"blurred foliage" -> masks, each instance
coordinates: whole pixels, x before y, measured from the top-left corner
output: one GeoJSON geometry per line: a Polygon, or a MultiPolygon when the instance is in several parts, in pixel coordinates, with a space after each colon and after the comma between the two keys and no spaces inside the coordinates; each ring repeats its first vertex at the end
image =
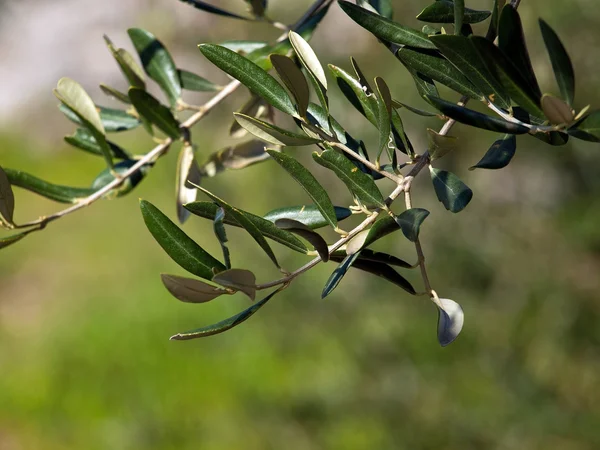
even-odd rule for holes
{"type": "MultiPolygon", "coordinates": [[[[450,347],[442,350],[431,333],[435,306],[359,272],[351,273],[325,302],[317,295],[335,265],[330,263],[312,270],[241,327],[220,336],[192,342],[168,342],[167,337],[174,332],[214,322],[249,305],[242,293],[203,306],[178,303],[161,285],[158,272],[184,274],[161,251],[143,225],[135,196],[99,203],[2,252],[0,266],[0,448],[5,449],[281,449],[507,449],[592,450],[600,447],[600,242],[600,161],[597,145],[573,141],[564,147],[549,148],[527,136],[519,139],[519,148],[510,166],[492,174],[465,171],[478,161],[494,139],[491,133],[456,126],[460,146],[441,166],[459,173],[476,192],[467,212],[456,216],[440,208],[427,180],[417,180],[418,204],[433,209],[421,235],[433,284],[452,289],[439,294],[460,300],[468,316],[462,336],[450,347]]],[[[556,90],[536,21],[540,15],[558,31],[573,59],[578,79],[577,107],[600,100],[594,84],[600,61],[590,56],[600,16],[594,0],[568,2],[523,0],[521,11],[532,58],[542,87],[556,90]]],[[[409,75],[365,32],[356,27],[346,40],[350,22],[332,15],[312,42],[324,60],[349,69],[348,54],[355,56],[369,77],[385,76],[396,99],[418,105],[409,75]]],[[[0,137],[3,164],[74,185],[90,186],[103,161],[58,145],[40,143],[31,131],[4,131],[0,137]]],[[[215,193],[257,213],[307,199],[300,187],[282,191],[288,175],[271,162],[224,174],[206,183],[215,193]]],[[[176,151],[160,162],[136,192],[174,216],[176,151]]],[[[193,130],[202,137],[204,156],[223,146],[232,111],[245,94],[239,94],[193,130]]],[[[252,264],[260,280],[274,274],[265,256],[255,257],[255,244],[240,230],[231,229],[228,237],[237,247],[232,264],[252,264]]],[[[332,111],[348,129],[366,128],[362,137],[375,146],[377,133],[339,97],[332,97],[332,111]]],[[[17,191],[17,218],[32,218],[55,207],[51,202],[17,191]]],[[[192,217],[184,229],[216,255],[219,251],[210,223],[192,217]]],[[[415,250],[406,240],[390,238],[379,246],[410,261],[415,250]]],[[[211,17],[210,40],[233,38],[231,20],[211,17]]],[[[417,148],[427,143],[421,119],[407,115],[404,123],[417,148]]],[[[423,2],[395,2],[395,17],[415,17],[423,2]]],[[[150,147],[150,142],[132,135],[117,142],[140,153],[150,147]]],[[[276,255],[288,268],[302,264],[306,259],[275,247],[276,255]]],[[[249,35],[256,25],[235,22],[235,34],[249,35]]],[[[273,14],[287,15],[283,1],[275,2],[273,14]]],[[[339,187],[341,203],[349,199],[333,179],[326,185],[339,187]]],[[[206,37],[196,29],[191,44],[206,37]]],[[[472,1],[469,7],[483,8],[488,3],[472,1]]],[[[432,118],[426,125],[435,128],[439,122],[432,118]]],[[[63,120],[57,111],[48,120],[63,120]]]]}

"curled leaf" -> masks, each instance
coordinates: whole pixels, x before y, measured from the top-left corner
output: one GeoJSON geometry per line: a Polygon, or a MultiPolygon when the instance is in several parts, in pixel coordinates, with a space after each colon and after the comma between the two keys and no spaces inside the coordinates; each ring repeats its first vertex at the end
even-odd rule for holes
{"type": "Polygon", "coordinates": [[[183,302],[190,303],[204,303],[212,300],[223,294],[231,294],[227,290],[208,284],[199,280],[173,275],[161,274],[161,279],[165,287],[174,297],[183,302]]]}
{"type": "Polygon", "coordinates": [[[255,300],[256,288],[256,277],[251,271],[243,269],[229,269],[218,273],[218,274],[213,277],[212,281],[226,287],[238,290],[246,294],[251,300],[255,300]]]}
{"type": "Polygon", "coordinates": [[[329,252],[327,243],[320,235],[302,223],[292,219],[287,219],[283,218],[275,221],[275,225],[280,229],[289,231],[298,235],[305,239],[312,244],[324,263],[329,260],[329,252]]]}
{"type": "Polygon", "coordinates": [[[505,135],[503,138],[496,141],[494,143],[479,162],[475,165],[469,168],[469,170],[473,170],[477,168],[490,169],[500,169],[507,166],[512,159],[516,151],[516,136],[512,135],[505,135]]]}
{"type": "Polygon", "coordinates": [[[454,301],[449,299],[440,298],[439,300],[441,305],[438,305],[438,340],[441,346],[444,347],[450,344],[457,338],[463,327],[464,321],[464,314],[460,305],[454,301]]]}

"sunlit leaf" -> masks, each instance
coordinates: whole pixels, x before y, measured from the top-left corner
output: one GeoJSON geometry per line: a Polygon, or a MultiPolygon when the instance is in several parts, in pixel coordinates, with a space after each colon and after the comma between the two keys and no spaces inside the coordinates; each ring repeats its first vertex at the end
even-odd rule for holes
{"type": "Polygon", "coordinates": [[[17,186],[30,191],[47,198],[62,203],[75,203],[91,195],[95,192],[93,189],[85,188],[78,188],[53,184],[40,179],[22,171],[5,168],[3,168],[10,182],[13,186],[17,186]]]}
{"type": "Polygon", "coordinates": [[[310,95],[308,84],[302,72],[297,66],[295,62],[289,57],[282,55],[273,54],[271,57],[271,61],[279,76],[295,99],[300,116],[305,117],[308,106],[310,95]]]}
{"type": "Polygon", "coordinates": [[[327,297],[339,284],[341,280],[349,269],[359,256],[361,252],[358,252],[347,256],[339,265],[331,275],[327,281],[322,292],[321,299],[327,297]]]}
{"type": "Polygon", "coordinates": [[[250,20],[249,18],[238,15],[222,9],[214,6],[204,1],[198,0],[179,0],[190,5],[200,10],[211,13],[219,15],[226,17],[246,20],[250,20]]]}
{"type": "Polygon", "coordinates": [[[109,36],[104,35],[104,39],[111,53],[115,59],[124,75],[128,81],[130,86],[145,89],[144,73],[140,66],[135,61],[131,54],[122,48],[116,49],[108,37],[109,36]]]}
{"type": "Polygon", "coordinates": [[[375,98],[368,96],[360,82],[353,77],[341,68],[330,64],[329,67],[335,78],[339,88],[352,105],[372,123],[376,126],[378,122],[377,111],[378,106],[375,98]]]}
{"type": "MultiPolygon", "coordinates": [[[[137,128],[140,124],[140,120],[127,112],[119,109],[109,108],[101,106],[95,106],[95,108],[99,114],[101,122],[105,131],[108,132],[117,132],[126,131],[137,128]]],[[[79,125],[85,126],[85,123],[81,119],[72,109],[62,103],[59,108],[68,119],[79,125]]]]}
{"type": "MultiPolygon", "coordinates": [[[[455,23],[455,27],[460,31],[461,26],[456,27],[455,10],[456,2],[439,0],[424,9],[417,15],[417,19],[425,22],[434,23],[455,23]]],[[[464,8],[464,1],[461,3],[463,4],[464,12],[463,20],[460,22],[467,24],[479,23],[487,19],[491,13],[490,11],[479,11],[468,8],[464,8]]]]}
{"type": "Polygon", "coordinates": [[[469,168],[469,170],[473,170],[477,168],[490,169],[500,169],[507,166],[512,159],[516,151],[516,136],[507,134],[503,138],[496,141],[494,143],[479,162],[475,165],[469,168]]]}
{"type": "Polygon", "coordinates": [[[320,142],[321,140],[289,131],[255,118],[238,113],[234,113],[234,117],[239,124],[241,126],[253,135],[269,143],[284,146],[296,146],[311,145],[320,142]]]}
{"type": "Polygon", "coordinates": [[[322,106],[326,110],[328,110],[327,87],[327,80],[322,66],[313,50],[305,39],[297,33],[290,31],[289,35],[289,39],[301,63],[307,71],[310,80],[322,106]]]}
{"type": "MultiPolygon", "coordinates": [[[[300,206],[292,206],[280,208],[271,211],[264,215],[263,218],[273,222],[279,219],[285,218],[294,220],[302,223],[311,229],[317,229],[329,225],[328,221],[323,215],[316,205],[302,205],[300,206]]],[[[351,216],[353,212],[349,209],[344,207],[334,206],[337,221],[341,221],[351,216]]]]}
{"type": "Polygon", "coordinates": [[[15,203],[14,194],[8,177],[5,171],[0,166],[0,224],[13,225],[13,218],[15,203]]]}
{"type": "Polygon", "coordinates": [[[156,82],[167,96],[172,106],[175,106],[181,95],[181,83],[178,71],[170,54],[165,47],[154,35],[147,31],[139,28],[129,28],[128,34],[136,50],[139,55],[144,69],[148,76],[156,82]]]}
{"type": "Polygon", "coordinates": [[[430,214],[428,210],[421,208],[413,208],[406,210],[399,215],[395,217],[395,221],[400,227],[405,237],[412,242],[417,242],[419,235],[420,227],[423,222],[428,216],[430,214]]]}
{"type": "MultiPolygon", "coordinates": [[[[250,98],[237,112],[247,116],[250,116],[259,119],[273,112],[273,108],[265,102],[265,100],[261,97],[253,94],[250,98]]],[[[235,118],[234,119],[231,126],[229,132],[230,135],[235,138],[241,138],[247,134],[247,130],[241,127],[235,118]]]]}
{"type": "Polygon", "coordinates": [[[428,149],[431,161],[442,158],[444,156],[457,148],[457,143],[458,139],[456,137],[444,135],[441,135],[434,130],[427,128],[428,138],[428,149]]]}
{"type": "Polygon", "coordinates": [[[196,200],[196,196],[197,192],[196,188],[188,184],[188,180],[197,185],[200,183],[200,172],[194,157],[194,151],[192,146],[188,145],[184,145],[180,151],[177,162],[176,181],[176,205],[178,220],[182,225],[188,218],[190,213],[182,206],[196,200]]]}
{"type": "Polygon", "coordinates": [[[329,258],[329,252],[327,243],[319,234],[302,223],[292,219],[283,218],[275,220],[275,225],[280,229],[289,231],[300,236],[312,244],[323,262],[327,262],[329,258]]]}
{"type": "Polygon", "coordinates": [[[417,30],[403,26],[391,20],[346,1],[339,1],[339,5],[346,14],[359,25],[379,38],[385,41],[409,46],[417,48],[426,48],[433,49],[434,45],[429,40],[427,35],[417,30]]]}
{"type": "Polygon", "coordinates": [[[466,186],[454,173],[434,168],[430,166],[430,173],[434,188],[438,199],[444,206],[448,210],[454,213],[458,213],[464,209],[472,199],[473,193],[471,189],[466,186]]]}
{"type": "Polygon", "coordinates": [[[211,280],[215,272],[219,272],[226,269],[224,265],[213,257],[203,249],[157,208],[153,205],[145,200],[140,200],[140,206],[143,217],[147,227],[155,239],[164,250],[176,263],[189,272],[202,278],[211,280]]]}
{"type": "MultiPolygon", "coordinates": [[[[75,147],[99,156],[103,156],[102,150],[95,139],[92,133],[86,128],[77,128],[73,135],[67,136],[64,137],[65,142],[75,147]]],[[[107,141],[112,153],[113,157],[119,159],[130,159],[130,155],[117,145],[109,141],[107,141]]]]}
{"type": "Polygon", "coordinates": [[[302,187],[313,201],[315,205],[333,228],[337,228],[337,223],[336,212],[327,192],[311,173],[301,164],[293,158],[285,154],[267,150],[267,151],[279,165],[285,169],[302,187]]]}
{"type": "Polygon", "coordinates": [[[215,92],[221,90],[223,86],[220,86],[196,74],[186,70],[178,69],[178,74],[180,81],[181,87],[186,90],[192,91],[203,92],[215,92]]]}
{"type": "MultiPolygon", "coordinates": [[[[104,187],[115,180],[115,174],[122,176],[134,165],[138,162],[135,160],[126,160],[115,164],[112,170],[108,169],[104,169],[95,179],[92,184],[92,190],[96,191],[104,187]]],[[[133,190],[144,178],[150,169],[150,165],[145,165],[128,177],[118,186],[105,195],[105,198],[116,198],[127,194],[133,190]]]]}
{"type": "Polygon", "coordinates": [[[180,301],[188,303],[204,303],[212,300],[224,294],[232,294],[226,290],[206,283],[199,280],[173,275],[161,274],[161,279],[164,285],[171,294],[180,301]]]}
{"type": "Polygon", "coordinates": [[[201,52],[215,65],[233,77],[237,79],[249,89],[253,93],[262,97],[270,104],[283,112],[293,116],[297,115],[295,108],[284,88],[270,75],[257,65],[248,59],[224,47],[211,44],[201,44],[199,47],[201,52]]]}
{"type": "Polygon", "coordinates": [[[438,304],[438,340],[441,346],[444,347],[450,344],[457,338],[463,327],[464,321],[464,314],[460,305],[454,301],[449,299],[440,298],[441,308],[438,304]]]}
{"type": "Polygon", "coordinates": [[[134,106],[140,115],[144,117],[169,137],[175,140],[181,138],[181,132],[178,121],[174,117],[169,108],[163,105],[155,98],[150,94],[145,91],[138,88],[130,88],[129,92],[129,96],[134,106]]]}
{"type": "Polygon", "coordinates": [[[254,51],[267,46],[267,42],[261,41],[235,40],[230,40],[218,44],[238,53],[248,54],[254,51]]]}
{"type": "Polygon", "coordinates": [[[244,293],[252,300],[255,300],[256,290],[256,277],[251,271],[243,269],[237,269],[230,269],[220,272],[213,277],[212,281],[225,287],[234,289],[244,293]]]}

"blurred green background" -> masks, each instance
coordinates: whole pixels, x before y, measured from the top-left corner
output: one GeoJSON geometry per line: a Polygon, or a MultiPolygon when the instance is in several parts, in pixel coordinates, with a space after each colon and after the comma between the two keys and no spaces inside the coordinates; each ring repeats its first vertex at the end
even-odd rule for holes
{"type": "MultiPolygon", "coordinates": [[[[439,294],[462,303],[466,316],[465,329],[456,342],[442,350],[436,340],[437,309],[427,299],[413,297],[362,272],[350,272],[338,289],[324,301],[319,298],[322,287],[335,265],[322,265],[301,278],[242,326],[222,335],[188,342],[168,342],[169,335],[214,322],[248,307],[248,300],[239,294],[204,305],[183,304],[172,298],[161,285],[159,273],[185,274],[162,251],[144,227],[137,198],[148,199],[174,218],[175,150],[162,160],[131,196],[113,201],[103,201],[53,224],[0,253],[0,450],[115,449],[345,449],[518,449],[581,450],[600,448],[600,147],[574,140],[564,147],[549,147],[530,137],[519,137],[517,154],[510,166],[502,171],[468,171],[497,137],[491,133],[458,126],[452,131],[461,141],[461,149],[436,165],[458,172],[476,195],[463,213],[453,216],[438,203],[427,178],[415,184],[414,204],[432,210],[421,232],[432,283],[439,294]]],[[[3,106],[5,122],[0,133],[0,163],[63,184],[87,186],[103,167],[102,160],[65,146],[61,137],[75,129],[56,110],[50,91],[55,82],[31,82],[38,95],[23,91],[19,108],[3,106]]],[[[555,27],[572,57],[578,79],[576,106],[600,106],[598,42],[600,11],[596,1],[524,0],[520,9],[532,58],[543,91],[558,93],[537,25],[539,15],[555,27]]],[[[130,47],[124,32],[127,26],[144,26],[168,44],[179,64],[224,84],[227,80],[195,51],[195,44],[235,38],[275,38],[278,31],[204,14],[174,0],[139,0],[118,23],[125,25],[111,36],[118,45],[130,47]]],[[[349,21],[335,5],[312,41],[322,60],[349,69],[349,55],[355,56],[368,77],[384,76],[396,99],[424,108],[406,71],[372,37],[349,21]]],[[[231,203],[259,214],[284,205],[306,203],[306,196],[272,161],[203,181],[208,188],[231,203]]],[[[82,82],[102,105],[117,106],[93,89],[102,81],[124,88],[117,69],[103,46],[101,33],[115,28],[115,20],[94,18],[111,6],[99,1],[85,2],[95,44],[85,61],[98,59],[99,71],[69,60],[69,45],[52,49],[55,65],[65,69],[61,75],[86,74],[82,82]]],[[[233,141],[226,135],[232,112],[248,95],[240,90],[192,130],[201,159],[233,141]]],[[[242,231],[230,230],[234,266],[252,268],[264,282],[277,275],[266,258],[242,231]]],[[[333,115],[355,135],[375,146],[376,131],[332,89],[333,115]]],[[[55,204],[17,190],[16,220],[23,222],[58,209],[55,204]]],[[[215,255],[219,252],[209,223],[193,216],[183,229],[215,255]]],[[[426,144],[425,127],[440,128],[439,119],[425,120],[402,113],[409,135],[418,150],[426,144]]],[[[272,16],[291,23],[310,2],[272,1],[272,16]]],[[[420,27],[414,17],[428,1],[394,1],[396,20],[420,27]]],[[[378,246],[407,260],[415,260],[414,249],[396,234],[378,246]]],[[[153,145],[141,131],[115,137],[126,148],[141,154],[153,145]]],[[[339,204],[349,204],[344,186],[330,177],[321,177],[339,204]]],[[[284,266],[293,269],[307,260],[273,244],[284,266]]],[[[44,74],[46,68],[29,59],[28,72],[44,74]]],[[[243,12],[241,0],[218,2],[243,12]]],[[[308,162],[310,149],[289,150],[308,162]]],[[[489,8],[488,1],[467,1],[467,6],[489,8]]],[[[60,18],[68,24],[81,18],[66,14],[60,18]]],[[[68,8],[75,2],[62,1],[53,4],[68,8]]],[[[209,96],[194,95],[188,101],[201,101],[209,96]]],[[[419,287],[417,274],[406,275],[419,287]]],[[[36,40],[24,41],[34,51],[36,40]]],[[[37,27],[51,26],[49,17],[37,27]]]]}

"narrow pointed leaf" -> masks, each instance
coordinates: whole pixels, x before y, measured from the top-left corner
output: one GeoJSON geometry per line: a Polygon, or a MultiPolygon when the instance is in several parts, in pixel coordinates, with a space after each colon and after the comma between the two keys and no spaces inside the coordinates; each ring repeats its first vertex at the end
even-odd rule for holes
{"type": "MultiPolygon", "coordinates": [[[[455,26],[459,31],[461,27],[456,27],[455,8],[456,2],[441,0],[443,1],[437,1],[426,8],[417,15],[417,19],[425,22],[434,23],[455,23],[455,26]]],[[[464,8],[464,1],[462,1],[464,12],[462,23],[469,24],[478,23],[484,21],[491,15],[491,11],[479,11],[468,8],[464,8]]]]}
{"type": "Polygon", "coordinates": [[[233,77],[237,79],[255,94],[260,96],[266,100],[271,105],[285,113],[293,116],[297,115],[295,108],[284,88],[270,75],[257,65],[246,58],[224,47],[211,44],[201,44],[199,47],[201,52],[215,65],[233,77]]]}
{"type": "Polygon", "coordinates": [[[376,221],[369,229],[369,233],[363,245],[365,247],[367,247],[373,243],[389,234],[394,232],[400,230],[400,227],[393,217],[387,216],[376,221]]]}
{"type": "Polygon", "coordinates": [[[310,80],[322,106],[326,110],[328,110],[327,85],[326,77],[322,66],[313,50],[303,37],[292,31],[289,32],[289,40],[301,63],[307,71],[310,80]]]}
{"type": "Polygon", "coordinates": [[[213,257],[203,249],[157,208],[147,201],[141,200],[140,206],[145,223],[147,227],[155,239],[159,244],[172,259],[183,268],[189,272],[204,279],[212,279],[214,272],[219,272],[225,270],[225,266],[213,257]]]}
{"type": "Polygon", "coordinates": [[[129,96],[138,113],[159,129],[169,137],[175,140],[181,138],[181,131],[179,127],[179,123],[174,117],[169,108],[163,105],[155,98],[150,94],[143,90],[136,88],[130,88],[129,92],[129,96]]]}
{"type": "Polygon", "coordinates": [[[433,79],[427,76],[422,73],[417,71],[410,66],[401,59],[399,59],[400,61],[410,73],[412,77],[419,95],[424,98],[429,95],[432,96],[439,97],[439,93],[433,79]]]}
{"type": "Polygon", "coordinates": [[[569,56],[564,46],[555,32],[546,22],[540,19],[539,23],[546,48],[550,57],[551,62],[557,83],[562,96],[566,100],[569,105],[573,105],[575,89],[575,76],[573,67],[569,56]]]}
{"type": "MultiPolygon", "coordinates": [[[[251,97],[237,112],[247,116],[250,116],[259,119],[269,114],[269,110],[273,111],[272,107],[266,103],[262,97],[253,94],[251,97]]],[[[239,138],[244,137],[248,131],[241,127],[235,118],[234,119],[231,126],[229,132],[230,135],[235,138],[239,138]]]]}
{"type": "MultiPolygon", "coordinates": [[[[245,211],[244,215],[257,227],[264,236],[300,253],[306,254],[308,250],[304,243],[289,232],[282,230],[277,227],[270,221],[245,211]]],[[[211,202],[204,202],[198,201],[184,205],[192,214],[211,220],[213,220],[219,207],[211,202]]],[[[224,219],[225,224],[238,227],[242,227],[234,218],[226,215],[224,219]]]]}
{"type": "MultiPolygon", "coordinates": [[[[95,179],[92,184],[92,190],[96,191],[104,187],[115,180],[115,173],[119,176],[124,177],[124,175],[131,167],[138,162],[135,160],[126,160],[115,164],[112,170],[108,169],[104,169],[95,179]]],[[[110,199],[122,196],[127,194],[130,192],[143,180],[150,169],[151,165],[145,165],[143,166],[125,179],[118,187],[114,188],[105,195],[104,198],[110,199]]]]}
{"type": "Polygon", "coordinates": [[[252,52],[261,48],[267,47],[267,42],[261,41],[237,40],[230,40],[218,44],[235,52],[244,54],[248,54],[252,52]]]}
{"type": "MultiPolygon", "coordinates": [[[[530,135],[552,146],[561,146],[566,144],[569,140],[569,136],[567,133],[560,131],[550,131],[548,132],[544,132],[530,133],[530,135]]],[[[513,116],[517,119],[526,124],[543,125],[545,124],[546,120],[542,118],[530,116],[524,109],[516,105],[513,109],[513,116]]]]}
{"type": "Polygon", "coordinates": [[[263,141],[257,140],[253,140],[244,143],[222,149],[214,153],[212,153],[199,169],[200,175],[211,177],[215,176],[226,170],[238,170],[266,160],[270,158],[269,154],[265,152],[265,145],[263,141]]]}
{"type": "Polygon", "coordinates": [[[307,81],[302,72],[296,65],[296,63],[288,56],[274,54],[270,56],[271,61],[279,76],[286,86],[296,101],[296,102],[300,116],[305,117],[309,103],[310,93],[307,81]]]}
{"type": "Polygon", "coordinates": [[[498,32],[499,22],[500,15],[503,8],[506,3],[506,0],[493,0],[492,14],[489,25],[485,38],[493,42],[497,36],[498,32]]]}
{"type": "Polygon", "coordinates": [[[428,216],[430,214],[428,210],[421,208],[412,208],[407,210],[395,217],[396,223],[400,226],[405,237],[412,242],[416,242],[419,236],[420,227],[423,222],[428,216]]]}
{"type": "Polygon", "coordinates": [[[358,169],[354,164],[342,155],[332,150],[324,150],[321,154],[313,153],[313,159],[319,164],[333,171],[348,188],[364,205],[375,205],[382,208],[385,205],[383,197],[372,178],[358,169]]]}
{"type": "Polygon", "coordinates": [[[359,260],[369,261],[374,262],[383,263],[389,265],[396,266],[409,269],[413,267],[412,265],[394,256],[381,252],[376,252],[366,248],[363,248],[360,253],[359,260]]]}
{"type": "Polygon", "coordinates": [[[275,220],[275,225],[280,229],[289,231],[300,236],[312,244],[323,262],[327,262],[329,258],[329,252],[327,243],[319,234],[303,224],[302,223],[292,219],[283,218],[275,220]]]}
{"type": "Polygon", "coordinates": [[[100,88],[103,92],[105,94],[125,104],[129,104],[131,103],[129,98],[128,98],[127,94],[121,92],[116,89],[104,84],[100,84],[100,88]]]}
{"type": "Polygon", "coordinates": [[[29,232],[23,232],[21,233],[4,237],[0,237],[0,250],[5,248],[19,241],[25,237],[28,233],[29,232]]]}
{"type": "Polygon", "coordinates": [[[205,303],[214,299],[224,294],[232,294],[226,290],[203,282],[199,280],[173,275],[161,274],[161,279],[165,287],[174,297],[183,302],[190,303],[205,303]]]}
{"type": "Polygon", "coordinates": [[[512,159],[516,151],[516,136],[507,134],[503,138],[496,141],[494,143],[479,162],[475,165],[469,168],[470,171],[478,168],[487,169],[500,169],[507,166],[512,159]]]}
{"type": "Polygon", "coordinates": [[[196,200],[197,190],[192,186],[188,184],[188,179],[194,184],[200,184],[200,172],[194,157],[194,152],[192,146],[188,145],[184,145],[179,154],[177,163],[176,180],[176,205],[178,220],[182,225],[188,218],[190,213],[182,206],[188,203],[192,202],[196,200]]]}
{"type": "Polygon", "coordinates": [[[255,118],[238,113],[234,113],[234,116],[239,125],[255,136],[269,143],[284,146],[296,146],[311,145],[322,141],[317,139],[304,135],[299,134],[289,131],[255,118]]]}
{"type": "Polygon", "coordinates": [[[259,18],[264,16],[265,14],[267,4],[267,0],[245,0],[249,5],[254,16],[259,18]]]}
{"type": "Polygon", "coordinates": [[[396,54],[399,59],[406,65],[418,72],[439,82],[461,94],[477,100],[483,100],[484,96],[478,88],[470,81],[449,61],[441,56],[436,52],[424,50],[417,50],[405,47],[398,50],[396,54]]]}
{"type": "Polygon", "coordinates": [[[434,130],[427,128],[428,136],[428,149],[431,161],[439,159],[457,148],[457,138],[452,136],[441,135],[434,130]]]}
{"type": "Polygon", "coordinates": [[[400,287],[413,296],[417,294],[410,282],[407,280],[389,265],[384,263],[357,258],[353,263],[353,267],[380,277],[400,287]]]}
{"type": "Polygon", "coordinates": [[[463,23],[467,23],[465,20],[465,9],[464,0],[454,0],[454,29],[454,35],[460,35],[463,25],[463,23]]]}
{"type": "Polygon", "coordinates": [[[363,85],[357,80],[341,68],[330,64],[329,67],[335,78],[338,86],[344,95],[356,109],[368,119],[372,124],[377,125],[378,121],[377,114],[377,100],[373,97],[369,97],[363,89],[363,85]]]}
{"type": "Polygon", "coordinates": [[[431,97],[427,97],[431,104],[439,110],[445,115],[462,123],[484,129],[503,133],[518,134],[524,134],[529,132],[528,128],[520,124],[509,122],[503,119],[494,117],[484,114],[475,111],[444,100],[439,98],[431,97]]]}
{"type": "Polygon", "coordinates": [[[212,281],[228,288],[234,289],[244,293],[252,300],[254,300],[256,295],[256,277],[251,271],[243,269],[229,269],[218,273],[218,274],[213,277],[212,281]]]}
{"type": "Polygon", "coordinates": [[[432,41],[442,53],[452,64],[464,74],[467,79],[471,82],[493,103],[502,108],[507,109],[510,107],[510,98],[506,93],[500,83],[490,71],[471,40],[463,36],[437,35],[430,38],[432,41]]]}
{"type": "Polygon", "coordinates": [[[30,191],[47,198],[62,203],[75,203],[91,195],[95,192],[93,189],[85,188],[78,188],[53,184],[40,179],[29,174],[21,171],[5,168],[4,170],[10,182],[13,186],[17,186],[30,191]]]}
{"type": "Polygon", "coordinates": [[[600,142],[600,109],[589,114],[575,123],[575,124],[568,129],[568,133],[576,138],[592,142],[600,142]]]}
{"type": "Polygon", "coordinates": [[[0,224],[5,223],[9,225],[13,225],[13,218],[15,203],[14,194],[12,190],[11,184],[7,175],[5,171],[0,166],[0,224]]]}
{"type": "Polygon", "coordinates": [[[279,165],[285,169],[302,187],[313,201],[315,205],[333,228],[337,228],[337,222],[336,213],[332,203],[326,191],[310,172],[301,164],[293,158],[285,154],[275,152],[271,150],[266,150],[279,165]]]}
{"type": "Polygon", "coordinates": [[[185,332],[179,333],[171,337],[170,340],[186,340],[209,336],[221,333],[227,331],[248,319],[270,300],[280,290],[276,290],[260,301],[240,313],[218,323],[205,327],[185,332]]]}
{"type": "Polygon", "coordinates": [[[430,172],[435,191],[438,199],[444,206],[448,210],[454,213],[458,213],[464,209],[472,199],[473,193],[455,174],[447,171],[436,169],[430,166],[430,172]]]}
{"type": "Polygon", "coordinates": [[[128,31],[129,36],[136,50],[139,55],[144,69],[148,76],[156,82],[167,96],[170,102],[171,106],[175,106],[178,100],[181,96],[181,81],[176,66],[170,54],[164,46],[154,35],[147,31],[139,28],[130,28],[128,31]]]}
{"type": "MultiPolygon", "coordinates": [[[[64,137],[65,142],[75,147],[99,156],[103,156],[102,150],[95,139],[92,133],[86,128],[77,128],[73,135],[67,136],[64,137]]],[[[107,141],[112,153],[113,157],[119,159],[130,159],[130,155],[117,145],[109,141],[107,141]]]]}
{"type": "Polygon", "coordinates": [[[339,265],[331,275],[327,281],[322,292],[321,297],[323,299],[329,295],[339,284],[341,280],[349,269],[359,256],[361,252],[358,252],[351,255],[348,255],[339,265]]]}
{"type": "Polygon", "coordinates": [[[239,15],[225,10],[214,6],[204,1],[198,0],[179,0],[190,5],[200,10],[222,16],[226,17],[239,19],[246,20],[251,20],[250,18],[241,16],[239,15]]]}
{"type": "Polygon", "coordinates": [[[105,41],[111,53],[115,59],[124,75],[129,82],[129,86],[145,89],[145,78],[144,73],[140,66],[135,61],[131,54],[124,49],[120,48],[116,49],[108,37],[109,36],[104,35],[105,41]]]}
{"type": "Polygon", "coordinates": [[[230,254],[227,244],[228,241],[224,225],[225,211],[222,207],[218,207],[214,218],[213,225],[214,232],[221,246],[224,258],[224,263],[227,269],[231,269],[230,254]]]}
{"type": "MultiPolygon", "coordinates": [[[[394,150],[389,147],[390,141],[391,125],[392,103],[391,95],[388,86],[382,78],[378,77],[375,80],[376,87],[379,99],[378,112],[379,145],[377,159],[378,162],[381,154],[385,151],[391,150],[392,155],[394,150]]],[[[390,155],[390,160],[392,160],[394,156],[390,155]]]]}
{"type": "Polygon", "coordinates": [[[186,70],[178,69],[178,74],[180,81],[181,87],[186,90],[192,91],[203,92],[215,92],[221,90],[223,86],[220,86],[196,74],[186,70]]]}
{"type": "Polygon", "coordinates": [[[339,1],[340,6],[347,15],[359,25],[379,38],[385,41],[409,46],[417,48],[433,49],[434,47],[426,34],[408,27],[403,26],[391,20],[346,1],[339,1]]]}
{"type": "MultiPolygon", "coordinates": [[[[94,106],[99,115],[104,131],[109,132],[117,132],[126,131],[137,128],[141,123],[139,119],[124,111],[119,109],[109,108],[101,106],[94,106]]],[[[64,104],[59,105],[59,110],[70,120],[76,124],[90,128],[73,110],[64,104]]]]}
{"type": "MultiPolygon", "coordinates": [[[[299,206],[295,206],[280,208],[270,211],[262,217],[272,222],[282,218],[291,219],[300,222],[311,229],[317,229],[329,225],[328,221],[323,215],[316,205],[303,205],[299,206]]],[[[334,206],[337,221],[341,221],[351,216],[353,212],[349,209],[344,207],[334,206]]]]}
{"type": "Polygon", "coordinates": [[[226,211],[226,216],[231,216],[241,227],[245,229],[277,267],[280,268],[278,261],[270,246],[263,235],[260,228],[255,225],[247,216],[244,211],[238,209],[230,205],[226,202],[200,186],[195,186],[201,191],[226,211]]]}
{"type": "Polygon", "coordinates": [[[442,307],[438,306],[438,310],[439,314],[438,319],[438,340],[441,346],[444,347],[450,344],[457,338],[463,327],[464,321],[464,314],[460,305],[452,300],[439,298],[442,307]]]}
{"type": "Polygon", "coordinates": [[[409,111],[415,114],[425,117],[433,117],[438,116],[438,113],[422,110],[418,108],[415,108],[409,105],[393,100],[392,103],[395,109],[396,108],[400,108],[404,107],[405,108],[409,111]]]}

